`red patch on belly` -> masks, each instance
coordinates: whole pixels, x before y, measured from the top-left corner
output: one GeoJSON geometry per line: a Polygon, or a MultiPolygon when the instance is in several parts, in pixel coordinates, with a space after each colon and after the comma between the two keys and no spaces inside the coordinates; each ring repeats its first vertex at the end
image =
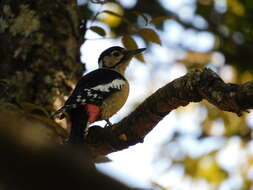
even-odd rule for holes
{"type": "Polygon", "coordinates": [[[90,124],[98,120],[100,116],[100,110],[99,106],[92,104],[86,104],[85,106],[85,110],[89,117],[88,118],[88,123],[90,123],[90,124]]]}

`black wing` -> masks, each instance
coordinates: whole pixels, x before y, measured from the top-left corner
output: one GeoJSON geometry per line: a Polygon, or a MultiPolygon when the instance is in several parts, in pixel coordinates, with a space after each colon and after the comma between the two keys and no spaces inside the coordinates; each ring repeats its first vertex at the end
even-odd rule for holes
{"type": "Polygon", "coordinates": [[[116,92],[122,89],[123,86],[127,83],[125,78],[119,73],[115,71],[108,69],[98,69],[96,70],[91,72],[83,76],[79,81],[71,95],[68,99],[65,104],[61,109],[57,111],[58,113],[67,112],[70,110],[86,104],[90,104],[101,105],[106,98],[116,92]]]}

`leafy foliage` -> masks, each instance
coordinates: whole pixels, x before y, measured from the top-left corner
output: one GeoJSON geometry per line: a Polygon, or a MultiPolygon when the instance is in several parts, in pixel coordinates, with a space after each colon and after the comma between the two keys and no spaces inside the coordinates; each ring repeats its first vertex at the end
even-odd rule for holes
{"type": "Polygon", "coordinates": [[[106,34],[105,30],[102,28],[98,26],[91,26],[89,29],[102,36],[105,36],[106,34]]]}
{"type": "Polygon", "coordinates": [[[160,45],[161,45],[161,41],[159,36],[158,35],[154,30],[146,28],[143,28],[139,30],[138,33],[147,41],[159,44],[160,45]]]}

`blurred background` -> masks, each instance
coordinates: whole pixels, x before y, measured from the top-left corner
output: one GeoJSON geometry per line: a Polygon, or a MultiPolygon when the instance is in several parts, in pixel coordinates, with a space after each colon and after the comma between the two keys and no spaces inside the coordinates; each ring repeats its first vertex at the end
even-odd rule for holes
{"type": "MultiPolygon", "coordinates": [[[[208,67],[218,73],[226,83],[243,83],[252,79],[253,65],[253,0],[245,0],[133,0],[105,1],[95,0],[91,1],[85,0],[79,0],[79,4],[84,23],[88,29],[85,33],[85,41],[81,48],[81,59],[85,66],[87,72],[97,68],[97,59],[101,52],[111,46],[117,45],[129,48],[140,47],[147,47],[146,52],[132,61],[127,71],[126,76],[130,82],[131,89],[129,98],[123,109],[110,120],[115,123],[127,115],[148,96],[167,83],[187,73],[188,69],[208,67]]],[[[97,165],[98,169],[135,188],[185,190],[193,189],[210,190],[214,189],[225,190],[233,190],[237,189],[246,190],[253,189],[253,143],[251,136],[253,125],[253,113],[245,114],[239,118],[234,113],[222,112],[204,100],[200,103],[193,103],[173,111],[158,124],[150,134],[146,136],[143,143],[109,155],[111,162],[97,165]]]]}

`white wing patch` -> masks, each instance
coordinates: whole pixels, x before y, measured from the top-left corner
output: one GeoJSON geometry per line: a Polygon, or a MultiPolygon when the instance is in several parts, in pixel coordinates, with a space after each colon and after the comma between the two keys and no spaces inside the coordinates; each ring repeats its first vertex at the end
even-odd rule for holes
{"type": "Polygon", "coordinates": [[[126,83],[125,80],[121,79],[116,79],[111,82],[106,84],[96,86],[91,89],[96,90],[98,90],[104,92],[109,92],[110,90],[110,88],[115,88],[120,90],[125,83],[126,83]]]}

